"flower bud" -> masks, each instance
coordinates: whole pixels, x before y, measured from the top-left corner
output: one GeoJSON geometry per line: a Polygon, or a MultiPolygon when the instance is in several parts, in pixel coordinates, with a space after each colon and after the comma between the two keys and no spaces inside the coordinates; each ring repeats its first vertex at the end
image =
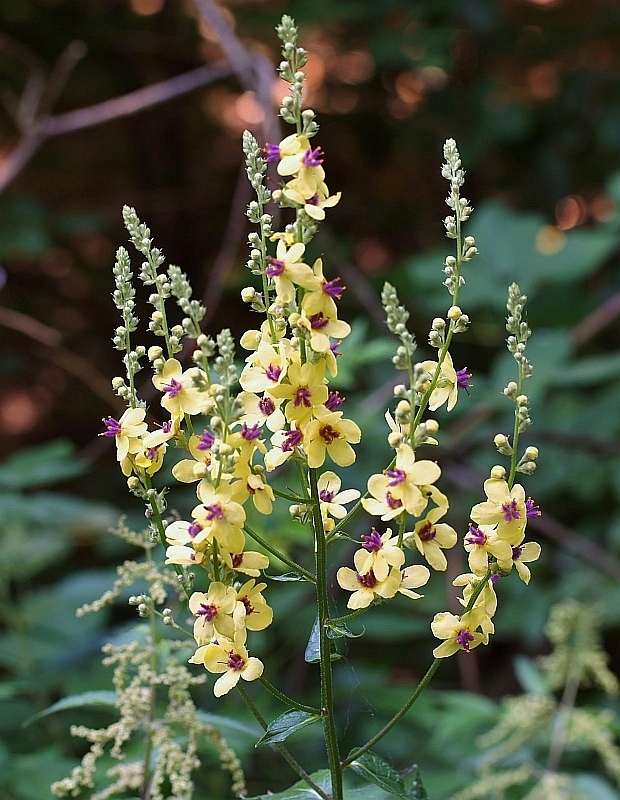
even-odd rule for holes
{"type": "Polygon", "coordinates": [[[392,431],[388,436],[388,443],[392,448],[397,449],[403,442],[403,435],[398,431],[392,431]]]}
{"type": "Polygon", "coordinates": [[[492,479],[501,480],[505,479],[506,471],[504,467],[500,465],[495,465],[491,470],[490,475],[492,479]]]}
{"type": "Polygon", "coordinates": [[[529,461],[534,461],[538,459],[539,453],[538,448],[534,446],[530,446],[526,448],[525,454],[525,458],[529,461]]]}
{"type": "Polygon", "coordinates": [[[151,346],[148,350],[148,357],[151,362],[162,357],[163,351],[160,346],[151,346]]]}
{"type": "Polygon", "coordinates": [[[508,446],[508,440],[505,435],[500,433],[494,437],[494,443],[497,448],[502,448],[508,446]]]}
{"type": "Polygon", "coordinates": [[[456,306],[452,306],[447,313],[448,318],[454,321],[456,321],[462,314],[460,307],[456,306]]]}
{"type": "Polygon", "coordinates": [[[111,383],[113,388],[113,389],[117,390],[125,385],[125,382],[123,378],[118,376],[113,378],[111,383]]]}
{"type": "Polygon", "coordinates": [[[241,298],[244,303],[251,303],[256,296],[256,291],[254,287],[244,287],[241,292],[241,298]]]}
{"type": "Polygon", "coordinates": [[[424,423],[426,431],[431,436],[437,433],[439,429],[439,423],[434,419],[429,419],[424,423]]]}

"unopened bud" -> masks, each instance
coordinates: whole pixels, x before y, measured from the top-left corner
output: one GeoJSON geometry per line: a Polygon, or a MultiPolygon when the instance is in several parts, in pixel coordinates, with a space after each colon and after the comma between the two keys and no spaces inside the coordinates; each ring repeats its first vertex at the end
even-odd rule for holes
{"type": "Polygon", "coordinates": [[[501,480],[505,479],[506,471],[504,467],[499,465],[495,465],[491,470],[490,475],[492,479],[501,480]]]}

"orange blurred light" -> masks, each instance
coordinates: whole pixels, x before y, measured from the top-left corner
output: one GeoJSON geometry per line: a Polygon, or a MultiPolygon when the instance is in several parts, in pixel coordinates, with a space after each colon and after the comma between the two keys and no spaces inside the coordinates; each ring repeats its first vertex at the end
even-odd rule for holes
{"type": "Polygon", "coordinates": [[[336,71],[338,76],[342,82],[352,84],[358,84],[367,80],[372,76],[374,69],[374,61],[370,53],[366,51],[356,50],[344,54],[338,57],[336,65],[336,71]]]}
{"type": "Polygon", "coordinates": [[[4,392],[0,400],[0,429],[5,435],[14,436],[24,434],[33,428],[46,410],[30,393],[23,389],[13,389],[4,392]]]}
{"type": "Polygon", "coordinates": [[[555,226],[551,225],[544,225],[539,230],[536,237],[535,247],[538,252],[544,255],[552,255],[562,250],[566,244],[566,234],[555,226]]]}
{"type": "Polygon", "coordinates": [[[158,13],[162,10],[165,0],[130,0],[130,5],[134,13],[141,16],[149,16],[158,13]]]}
{"type": "Polygon", "coordinates": [[[604,194],[600,194],[593,198],[590,203],[590,213],[595,220],[599,222],[606,222],[613,218],[616,211],[616,206],[612,198],[604,194]]]}
{"type": "Polygon", "coordinates": [[[376,274],[383,272],[389,268],[392,262],[392,255],[388,249],[380,240],[373,238],[363,238],[358,242],[355,252],[356,261],[361,271],[368,275],[376,274]]]}
{"type": "Polygon", "coordinates": [[[579,195],[571,195],[564,198],[557,203],[555,211],[557,226],[559,230],[569,230],[583,223],[587,217],[587,205],[584,198],[579,195]]]}
{"type": "Polygon", "coordinates": [[[395,90],[398,97],[402,102],[410,106],[417,106],[424,98],[426,87],[425,83],[422,77],[409,71],[399,73],[395,80],[395,90]]]}
{"type": "Polygon", "coordinates": [[[528,71],[526,77],[527,88],[531,97],[536,100],[547,100],[557,95],[560,89],[560,78],[557,64],[551,62],[548,62],[537,65],[528,71]]]}

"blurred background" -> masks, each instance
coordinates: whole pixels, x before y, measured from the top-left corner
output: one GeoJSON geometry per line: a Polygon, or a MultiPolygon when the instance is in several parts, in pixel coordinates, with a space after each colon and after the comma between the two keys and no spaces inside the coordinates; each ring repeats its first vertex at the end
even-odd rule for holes
{"type": "MultiPolygon", "coordinates": [[[[511,408],[500,390],[515,374],[504,344],[506,287],[516,280],[529,298],[532,427],[523,440],[540,448],[539,470],[524,483],[544,512],[530,527],[543,552],[527,589],[513,574],[502,588],[496,634],[490,647],[445,665],[426,704],[386,746],[394,761],[426,763],[434,798],[450,797],[471,769],[470,736],[497,719],[500,697],[530,688],[536,656],[548,650],[543,628],[552,604],[569,596],[598,606],[607,650],[616,671],[620,660],[620,54],[620,4],[615,0],[313,0],[231,0],[214,7],[205,0],[0,0],[0,624],[0,796],[13,800],[47,798],[49,782],[66,774],[82,751],[66,732],[81,713],[51,716],[23,728],[24,721],[62,696],[109,685],[109,674],[99,666],[99,647],[129,620],[123,604],[95,617],[75,619],[74,608],[102,593],[113,580],[115,564],[134,553],[107,533],[122,513],[141,526],[139,502],[129,496],[107,441],[98,437],[103,417],[120,411],[109,382],[122,368],[110,341],[118,316],[111,300],[114,253],[127,239],[121,220],[122,204],[133,205],[168,259],[185,270],[208,307],[208,332],[229,326],[237,336],[256,322],[238,298],[247,282],[244,208],[250,197],[244,178],[240,134],[249,127],[262,142],[288,134],[275,117],[283,88],[271,70],[280,58],[275,26],[284,12],[296,18],[309,56],[307,105],[317,111],[329,188],[344,194],[325,222],[313,250],[347,286],[343,315],[354,325],[337,378],[367,436],[351,481],[365,488],[367,455],[387,448],[381,420],[396,378],[378,296],[384,279],[397,286],[425,357],[429,323],[449,306],[440,268],[451,247],[443,232],[446,186],[440,175],[443,141],[456,138],[467,173],[465,195],[476,208],[467,231],[475,236],[480,255],[466,270],[461,305],[474,324],[454,352],[455,364],[473,372],[473,394],[440,420],[440,453],[454,526],[463,532],[471,504],[483,500],[481,482],[498,457],[491,443],[495,433],[511,431],[511,408]]],[[[347,726],[372,732],[427,668],[430,652],[429,615],[454,605],[451,578],[466,567],[461,553],[454,553],[446,576],[437,575],[414,616],[406,603],[367,617],[365,638],[351,642],[337,685],[352,704],[347,726]]],[[[290,594],[272,603],[297,610],[283,625],[304,646],[299,629],[311,628],[302,591],[282,584],[290,594]]],[[[274,651],[283,681],[302,693],[312,682],[286,645],[274,651]]],[[[285,512],[274,523],[274,538],[299,546],[285,512]]],[[[226,784],[214,782],[203,797],[226,797],[226,784]]],[[[587,701],[611,708],[612,702],[593,692],[587,701]]],[[[240,742],[251,775],[251,744],[240,742]]]]}

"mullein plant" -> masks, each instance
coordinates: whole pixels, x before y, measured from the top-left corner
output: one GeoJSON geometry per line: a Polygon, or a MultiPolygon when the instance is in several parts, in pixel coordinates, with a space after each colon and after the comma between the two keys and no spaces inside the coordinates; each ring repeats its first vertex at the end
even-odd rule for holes
{"type": "MultiPolygon", "coordinates": [[[[494,466],[484,485],[485,500],[473,506],[464,536],[444,521],[450,502],[441,487],[441,468],[431,455],[439,423],[427,415],[445,405],[449,412],[472,384],[468,370],[454,365],[450,349],[454,338],[469,329],[469,319],[459,305],[465,267],[477,254],[474,238],[462,232],[473,209],[461,194],[465,175],[455,141],[445,142],[442,174],[449,184],[445,230],[455,246],[443,269],[450,302],[446,315],[433,320],[428,339],[434,357],[416,361],[416,340],[407,328],[408,314],[387,282],[381,295],[389,330],[400,340],[393,361],[406,379],[395,388],[396,407],[385,415],[393,459],[369,476],[365,495],[343,483],[342,470],[355,462],[362,431],[347,415],[345,399],[329,385],[338,372],[339,345],[352,329],[340,316],[339,304],[345,288],[321,258],[309,259],[309,246],[325,216],[341,197],[326,184],[325,155],[314,139],[319,129],[312,110],[303,108],[306,53],[298,44],[294,22],[285,16],[277,30],[284,47],[279,73],[291,86],[279,114],[293,130],[278,143],[259,144],[249,131],[242,137],[248,175],[256,196],[248,206],[250,256],[247,265],[257,284],[242,290],[242,300],[261,315],[261,323],[240,338],[247,355],[239,372],[231,333],[224,329],[215,340],[200,330],[205,308],[193,298],[186,276],[176,267],[160,270],[165,259],[132,208],[122,211],[131,242],[144,259],[139,276],[149,289],[152,311],[148,328],[161,343],[147,348],[133,343],[138,324],[129,253],[121,247],[116,255],[114,300],[123,318],[113,342],[124,355],[126,376],[113,379],[114,389],[128,404],[120,419],[106,418],[104,435],[116,441],[117,459],[131,492],[144,500],[153,539],[165,547],[165,565],[174,570],[193,619],[191,666],[211,674],[215,697],[237,690],[266,731],[261,742],[274,744],[304,783],[325,800],[342,800],[344,772],[356,772],[391,796],[424,796],[419,785],[407,794],[401,777],[371,749],[406,714],[444,659],[487,643],[494,630],[497,585],[514,570],[526,584],[531,576],[527,565],[539,556],[540,545],[527,540],[527,520],[541,513],[516,478],[535,471],[538,449],[520,447],[521,435],[531,423],[524,383],[533,373],[525,352],[530,333],[524,314],[525,297],[515,283],[510,287],[507,308],[508,347],[516,362],[516,379],[503,390],[515,409],[513,431],[495,436],[496,450],[507,459],[507,466],[494,466]],[[437,612],[429,627],[438,641],[431,666],[407,702],[373,738],[344,756],[340,751],[332,684],[334,638],[351,635],[346,623],[401,593],[415,602],[433,572],[447,569],[446,552],[460,541],[467,552],[469,571],[453,581],[462,592],[462,613],[437,612]],[[296,578],[314,585],[318,613],[305,659],[319,662],[320,687],[316,708],[289,698],[266,679],[270,667],[253,654],[254,638],[275,620],[268,596],[278,589],[261,578],[272,557],[287,565],[296,578]],[[306,526],[315,561],[310,568],[296,562],[247,521],[249,506],[268,519],[276,502],[287,502],[292,519],[306,526]],[[281,742],[302,726],[321,720],[329,769],[309,775],[281,742]],[[336,617],[327,578],[353,516],[363,510],[369,516],[351,565],[339,566],[336,580],[346,595],[349,612],[336,617]],[[176,482],[195,485],[197,502],[186,520],[168,513],[170,487],[158,484],[157,475],[172,447],[185,453],[171,469],[176,482]],[[247,687],[254,681],[287,705],[287,711],[271,724],[264,720],[247,687]],[[136,375],[149,361],[159,398],[148,411],[162,421],[149,427],[145,402],[138,396],[136,375]],[[297,473],[298,488],[279,492],[273,477],[285,462],[297,473]],[[269,207],[278,204],[289,224],[276,231],[269,207]],[[185,339],[193,340],[192,366],[185,367],[179,357],[185,339]],[[266,179],[269,163],[279,176],[279,186],[271,192],[266,179]],[[170,324],[169,317],[174,300],[184,314],[180,324],[170,324]]],[[[158,615],[175,628],[182,627],[147,597],[138,603],[144,614],[158,615]]],[[[150,797],[144,774],[142,797],[150,797]]]]}

